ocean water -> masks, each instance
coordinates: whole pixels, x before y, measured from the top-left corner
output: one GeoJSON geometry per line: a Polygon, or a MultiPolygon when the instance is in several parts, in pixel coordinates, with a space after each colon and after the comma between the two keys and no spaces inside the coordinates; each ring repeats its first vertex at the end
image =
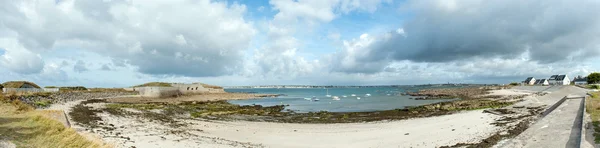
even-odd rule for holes
{"type": "Polygon", "coordinates": [[[401,93],[409,91],[410,92],[433,87],[416,86],[414,87],[408,86],[403,86],[399,87],[374,87],[352,88],[278,88],[260,88],[238,89],[224,89],[228,92],[240,92],[266,94],[283,94],[285,95],[273,98],[263,98],[244,100],[231,100],[230,103],[241,105],[250,105],[254,104],[263,106],[288,105],[286,109],[292,110],[296,112],[316,112],[320,111],[339,112],[358,112],[375,111],[388,110],[428,104],[452,100],[418,100],[408,99],[412,96],[402,96],[401,93]],[[338,96],[340,100],[334,100],[330,97],[326,97],[327,93],[333,96],[338,96]],[[305,98],[311,98],[314,96],[321,100],[315,101],[306,100],[305,98]],[[372,96],[365,96],[369,94],[372,96]]]}

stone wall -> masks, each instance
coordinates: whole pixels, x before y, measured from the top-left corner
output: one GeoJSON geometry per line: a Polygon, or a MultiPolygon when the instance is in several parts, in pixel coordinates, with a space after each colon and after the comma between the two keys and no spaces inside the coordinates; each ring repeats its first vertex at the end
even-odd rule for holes
{"type": "Polygon", "coordinates": [[[188,84],[174,83],[176,84],[172,84],[172,86],[178,88],[179,91],[183,94],[191,94],[208,93],[209,91],[209,89],[205,88],[200,84],[188,84]]]}
{"type": "Polygon", "coordinates": [[[2,91],[4,93],[19,93],[36,92],[57,92],[60,90],[57,88],[24,88],[3,88],[2,91]]]}
{"type": "Polygon", "coordinates": [[[121,96],[134,95],[138,94],[135,92],[60,92],[58,93],[53,93],[49,95],[45,96],[41,95],[29,95],[17,96],[17,100],[18,99],[37,108],[44,108],[35,102],[45,101],[49,101],[49,103],[53,104],[62,103],[79,100],[84,100],[115,97],[121,96]]]}
{"type": "Polygon", "coordinates": [[[173,87],[136,87],[135,90],[138,91],[141,96],[144,97],[160,98],[165,97],[174,97],[182,94],[179,88],[173,87]]]}

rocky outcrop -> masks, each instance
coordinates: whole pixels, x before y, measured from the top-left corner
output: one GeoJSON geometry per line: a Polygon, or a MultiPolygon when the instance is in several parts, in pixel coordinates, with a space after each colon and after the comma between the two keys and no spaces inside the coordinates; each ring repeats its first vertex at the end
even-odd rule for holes
{"type": "Polygon", "coordinates": [[[424,100],[445,99],[456,99],[454,98],[468,99],[472,97],[487,94],[490,92],[487,92],[493,88],[468,87],[463,87],[465,88],[454,88],[432,89],[424,89],[417,92],[407,92],[406,95],[414,96],[418,96],[417,97],[412,99],[419,100],[424,100]]]}
{"type": "Polygon", "coordinates": [[[61,92],[59,93],[38,93],[30,95],[14,96],[18,99],[37,108],[43,108],[47,107],[51,104],[65,103],[66,102],[80,100],[85,100],[101,98],[115,97],[119,96],[132,95],[136,95],[138,92],[61,92]]]}

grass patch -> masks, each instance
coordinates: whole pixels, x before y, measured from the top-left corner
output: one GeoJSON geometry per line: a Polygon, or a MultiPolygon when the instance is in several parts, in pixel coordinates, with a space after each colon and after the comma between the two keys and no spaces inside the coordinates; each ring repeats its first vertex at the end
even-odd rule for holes
{"type": "Polygon", "coordinates": [[[592,92],[594,93],[590,93],[591,97],[588,97],[586,101],[586,110],[588,114],[590,114],[591,120],[592,118],[592,123],[594,130],[595,143],[600,144],[600,92],[592,92]]]}
{"type": "Polygon", "coordinates": [[[50,100],[42,100],[34,102],[35,105],[41,107],[46,107],[50,106],[51,102],[50,100]]]}
{"type": "Polygon", "coordinates": [[[15,105],[14,100],[7,103],[10,98],[6,98],[0,95],[0,100],[3,100],[0,104],[0,134],[3,138],[12,142],[18,146],[16,147],[89,147],[93,148],[108,147],[108,146],[96,141],[91,141],[80,135],[75,131],[73,129],[64,127],[64,125],[58,121],[43,117],[40,112],[29,110],[22,110],[20,105],[15,105]]]}

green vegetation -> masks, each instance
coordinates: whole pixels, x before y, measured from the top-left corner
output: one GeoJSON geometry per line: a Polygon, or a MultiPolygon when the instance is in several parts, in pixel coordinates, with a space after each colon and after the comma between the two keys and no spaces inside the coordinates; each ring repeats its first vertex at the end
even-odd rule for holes
{"type": "Polygon", "coordinates": [[[206,84],[202,83],[198,83],[200,84],[205,88],[219,89],[223,89],[223,87],[219,86],[206,84]]]}
{"type": "Polygon", "coordinates": [[[600,85],[588,85],[587,88],[592,89],[600,89],[600,85]]]}
{"type": "Polygon", "coordinates": [[[587,77],[588,84],[596,84],[600,82],[600,73],[595,72],[590,74],[587,77]]]}
{"type": "Polygon", "coordinates": [[[586,110],[589,115],[590,113],[590,116],[592,120],[592,123],[594,130],[595,143],[600,144],[600,92],[593,92],[595,93],[591,93],[591,97],[587,98],[586,103],[586,110]]]}
{"type": "Polygon", "coordinates": [[[91,141],[80,135],[74,130],[70,128],[66,128],[63,124],[58,121],[47,118],[39,111],[34,111],[31,106],[29,106],[13,98],[0,95],[0,134],[4,140],[5,139],[17,145],[17,147],[87,147],[91,148],[110,147],[110,146],[102,144],[97,141],[91,141]]]}
{"type": "Polygon", "coordinates": [[[465,110],[472,110],[488,108],[499,108],[513,104],[513,102],[505,102],[485,100],[462,100],[450,102],[445,102],[403,109],[368,112],[328,112],[324,111],[304,113],[298,113],[291,111],[284,111],[285,106],[281,105],[265,107],[258,105],[252,105],[242,106],[229,103],[225,101],[205,102],[185,102],[178,104],[158,103],[136,104],[108,104],[105,111],[114,115],[126,116],[135,114],[136,113],[127,112],[124,108],[134,109],[142,112],[142,114],[138,114],[154,120],[159,119],[164,120],[163,117],[172,118],[176,115],[184,115],[189,114],[190,117],[207,119],[212,120],[237,120],[260,121],[292,123],[341,123],[364,122],[387,120],[398,120],[419,117],[427,117],[448,114],[465,110]]]}
{"type": "Polygon", "coordinates": [[[46,86],[43,88],[59,88],[56,86],[46,86]]]}
{"type": "Polygon", "coordinates": [[[89,92],[126,92],[128,91],[122,88],[91,88],[90,87],[89,92]]]}
{"type": "Polygon", "coordinates": [[[88,89],[86,87],[82,86],[68,86],[66,87],[59,87],[59,91],[62,92],[80,91],[87,91],[88,89]]]}
{"type": "Polygon", "coordinates": [[[35,88],[42,88],[36,84],[32,82],[24,81],[9,81],[2,84],[5,88],[20,88],[27,85],[31,86],[35,88]]]}
{"type": "Polygon", "coordinates": [[[169,83],[163,82],[151,82],[147,83],[135,86],[133,87],[171,87],[173,86],[169,83]]]}
{"type": "Polygon", "coordinates": [[[35,105],[41,107],[49,107],[51,103],[51,101],[49,100],[42,100],[34,102],[35,105]]]}
{"type": "Polygon", "coordinates": [[[518,86],[520,84],[516,82],[513,82],[508,85],[514,86],[518,86]]]}

